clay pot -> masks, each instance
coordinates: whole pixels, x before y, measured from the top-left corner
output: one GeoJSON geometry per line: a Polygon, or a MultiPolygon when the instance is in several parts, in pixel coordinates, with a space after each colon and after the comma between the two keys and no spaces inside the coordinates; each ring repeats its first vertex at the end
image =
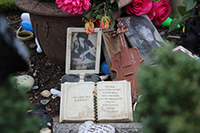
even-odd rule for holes
{"type": "Polygon", "coordinates": [[[68,13],[64,12],[57,7],[56,3],[40,2],[40,3],[35,0],[15,0],[15,3],[18,8],[29,13],[30,13],[31,22],[34,33],[38,40],[39,44],[44,52],[47,56],[49,60],[59,66],[65,66],[66,48],[66,44],[67,28],[70,27],[84,27],[84,22],[82,22],[82,15],[72,15],[68,13]]]}

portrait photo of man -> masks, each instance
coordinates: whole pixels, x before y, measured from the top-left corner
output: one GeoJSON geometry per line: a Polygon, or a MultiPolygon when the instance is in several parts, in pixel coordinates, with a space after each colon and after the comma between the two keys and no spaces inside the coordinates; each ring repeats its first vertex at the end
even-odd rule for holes
{"type": "Polygon", "coordinates": [[[81,33],[73,33],[73,43],[71,49],[71,69],[74,70],[91,70],[95,68],[96,53],[95,34],[89,35],[88,34],[84,32],[79,32],[81,33]]]}
{"type": "Polygon", "coordinates": [[[130,17],[126,17],[119,19],[120,22],[130,30],[124,34],[128,39],[128,41],[131,47],[134,47],[138,49],[141,55],[141,57],[145,60],[143,61],[148,61],[152,63],[153,65],[154,61],[154,58],[153,58],[149,55],[153,48],[160,47],[165,43],[158,32],[153,24],[150,20],[147,15],[135,16],[134,15],[130,17]]]}

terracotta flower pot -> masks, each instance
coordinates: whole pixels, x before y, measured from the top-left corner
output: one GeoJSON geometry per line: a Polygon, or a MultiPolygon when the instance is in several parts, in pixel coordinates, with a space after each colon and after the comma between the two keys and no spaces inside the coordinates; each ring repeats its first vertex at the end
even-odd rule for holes
{"type": "Polygon", "coordinates": [[[50,61],[58,65],[59,66],[65,66],[66,46],[66,35],[67,27],[84,27],[84,23],[82,21],[82,15],[72,15],[65,12],[59,9],[55,3],[42,2],[40,3],[36,1],[38,0],[15,0],[15,2],[16,6],[22,10],[30,13],[31,22],[34,32],[35,35],[42,49],[47,56],[50,61]]]}

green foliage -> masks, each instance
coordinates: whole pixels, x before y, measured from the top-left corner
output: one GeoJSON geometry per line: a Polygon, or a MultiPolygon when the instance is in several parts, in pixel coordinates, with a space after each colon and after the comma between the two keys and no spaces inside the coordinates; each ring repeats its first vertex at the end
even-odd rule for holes
{"type": "Polygon", "coordinates": [[[18,9],[14,2],[14,0],[0,0],[0,11],[13,10],[14,8],[14,10],[18,9]]]}
{"type": "Polygon", "coordinates": [[[88,11],[84,11],[83,16],[83,20],[82,18],[83,22],[85,18],[90,19],[90,18],[93,19],[99,19],[99,20],[106,15],[107,16],[109,16],[111,20],[111,25],[110,23],[109,28],[113,28],[115,24],[115,21],[113,16],[113,12],[115,12],[119,11],[118,6],[118,1],[120,0],[114,0],[114,1],[112,4],[110,0],[91,0],[90,3],[91,1],[91,6],[89,10],[88,11]]]}
{"type": "Polygon", "coordinates": [[[177,17],[173,19],[169,27],[169,31],[171,31],[176,28],[177,25],[185,21],[186,20],[187,20],[191,17],[193,17],[193,13],[191,12],[195,7],[197,4],[197,2],[200,0],[183,0],[183,6],[179,6],[177,7],[179,12],[181,16],[177,16],[177,17]]]}
{"type": "Polygon", "coordinates": [[[10,76],[0,84],[0,127],[0,132],[5,133],[37,133],[40,127],[38,126],[42,126],[39,124],[42,123],[41,119],[38,118],[40,117],[34,116],[27,116],[27,112],[29,109],[33,109],[35,108],[31,105],[30,104],[27,99],[27,95],[23,92],[25,91],[20,91],[17,87],[16,83],[16,79],[10,76]]]}
{"type": "Polygon", "coordinates": [[[155,49],[153,55],[157,60],[156,66],[152,66],[148,63],[143,65],[139,70],[137,77],[138,77],[139,87],[141,90],[141,95],[140,102],[136,110],[143,118],[144,133],[199,133],[200,131],[200,81],[200,63],[186,54],[182,52],[178,52],[176,53],[172,52],[173,45],[169,44],[162,48],[155,49]]]}
{"type": "Polygon", "coordinates": [[[188,11],[192,9],[196,6],[197,2],[197,0],[183,0],[183,3],[187,4],[186,5],[186,11],[188,11]]]}

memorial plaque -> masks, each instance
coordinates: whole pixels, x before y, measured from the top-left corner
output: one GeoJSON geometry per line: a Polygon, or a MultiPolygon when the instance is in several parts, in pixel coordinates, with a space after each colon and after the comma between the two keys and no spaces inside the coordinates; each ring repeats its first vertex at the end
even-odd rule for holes
{"type": "Polygon", "coordinates": [[[98,84],[97,94],[98,108],[98,121],[103,122],[108,121],[112,122],[113,120],[118,121],[129,122],[133,119],[130,118],[134,117],[130,115],[132,115],[132,108],[131,110],[132,105],[130,93],[131,93],[130,88],[130,82],[125,82],[125,80],[121,82],[115,82],[115,84],[113,84],[113,81],[109,81],[105,84],[102,82],[98,84]],[[123,84],[121,83],[124,82],[123,84]],[[128,119],[129,118],[131,119],[128,119]]]}
{"type": "Polygon", "coordinates": [[[130,82],[129,82],[125,80],[121,81],[106,81],[94,83],[92,82],[80,82],[74,83],[66,82],[61,85],[61,96],[60,117],[60,122],[83,122],[88,120],[92,121],[107,122],[129,122],[133,121],[132,108],[131,91],[130,82]]]}
{"type": "Polygon", "coordinates": [[[82,121],[89,120],[93,121],[94,119],[94,115],[93,96],[94,84],[90,83],[84,84],[84,82],[82,83],[70,83],[64,82],[67,84],[62,84],[61,95],[61,110],[62,108],[60,115],[61,121],[64,120],[73,122],[74,121],[82,121]]]}

